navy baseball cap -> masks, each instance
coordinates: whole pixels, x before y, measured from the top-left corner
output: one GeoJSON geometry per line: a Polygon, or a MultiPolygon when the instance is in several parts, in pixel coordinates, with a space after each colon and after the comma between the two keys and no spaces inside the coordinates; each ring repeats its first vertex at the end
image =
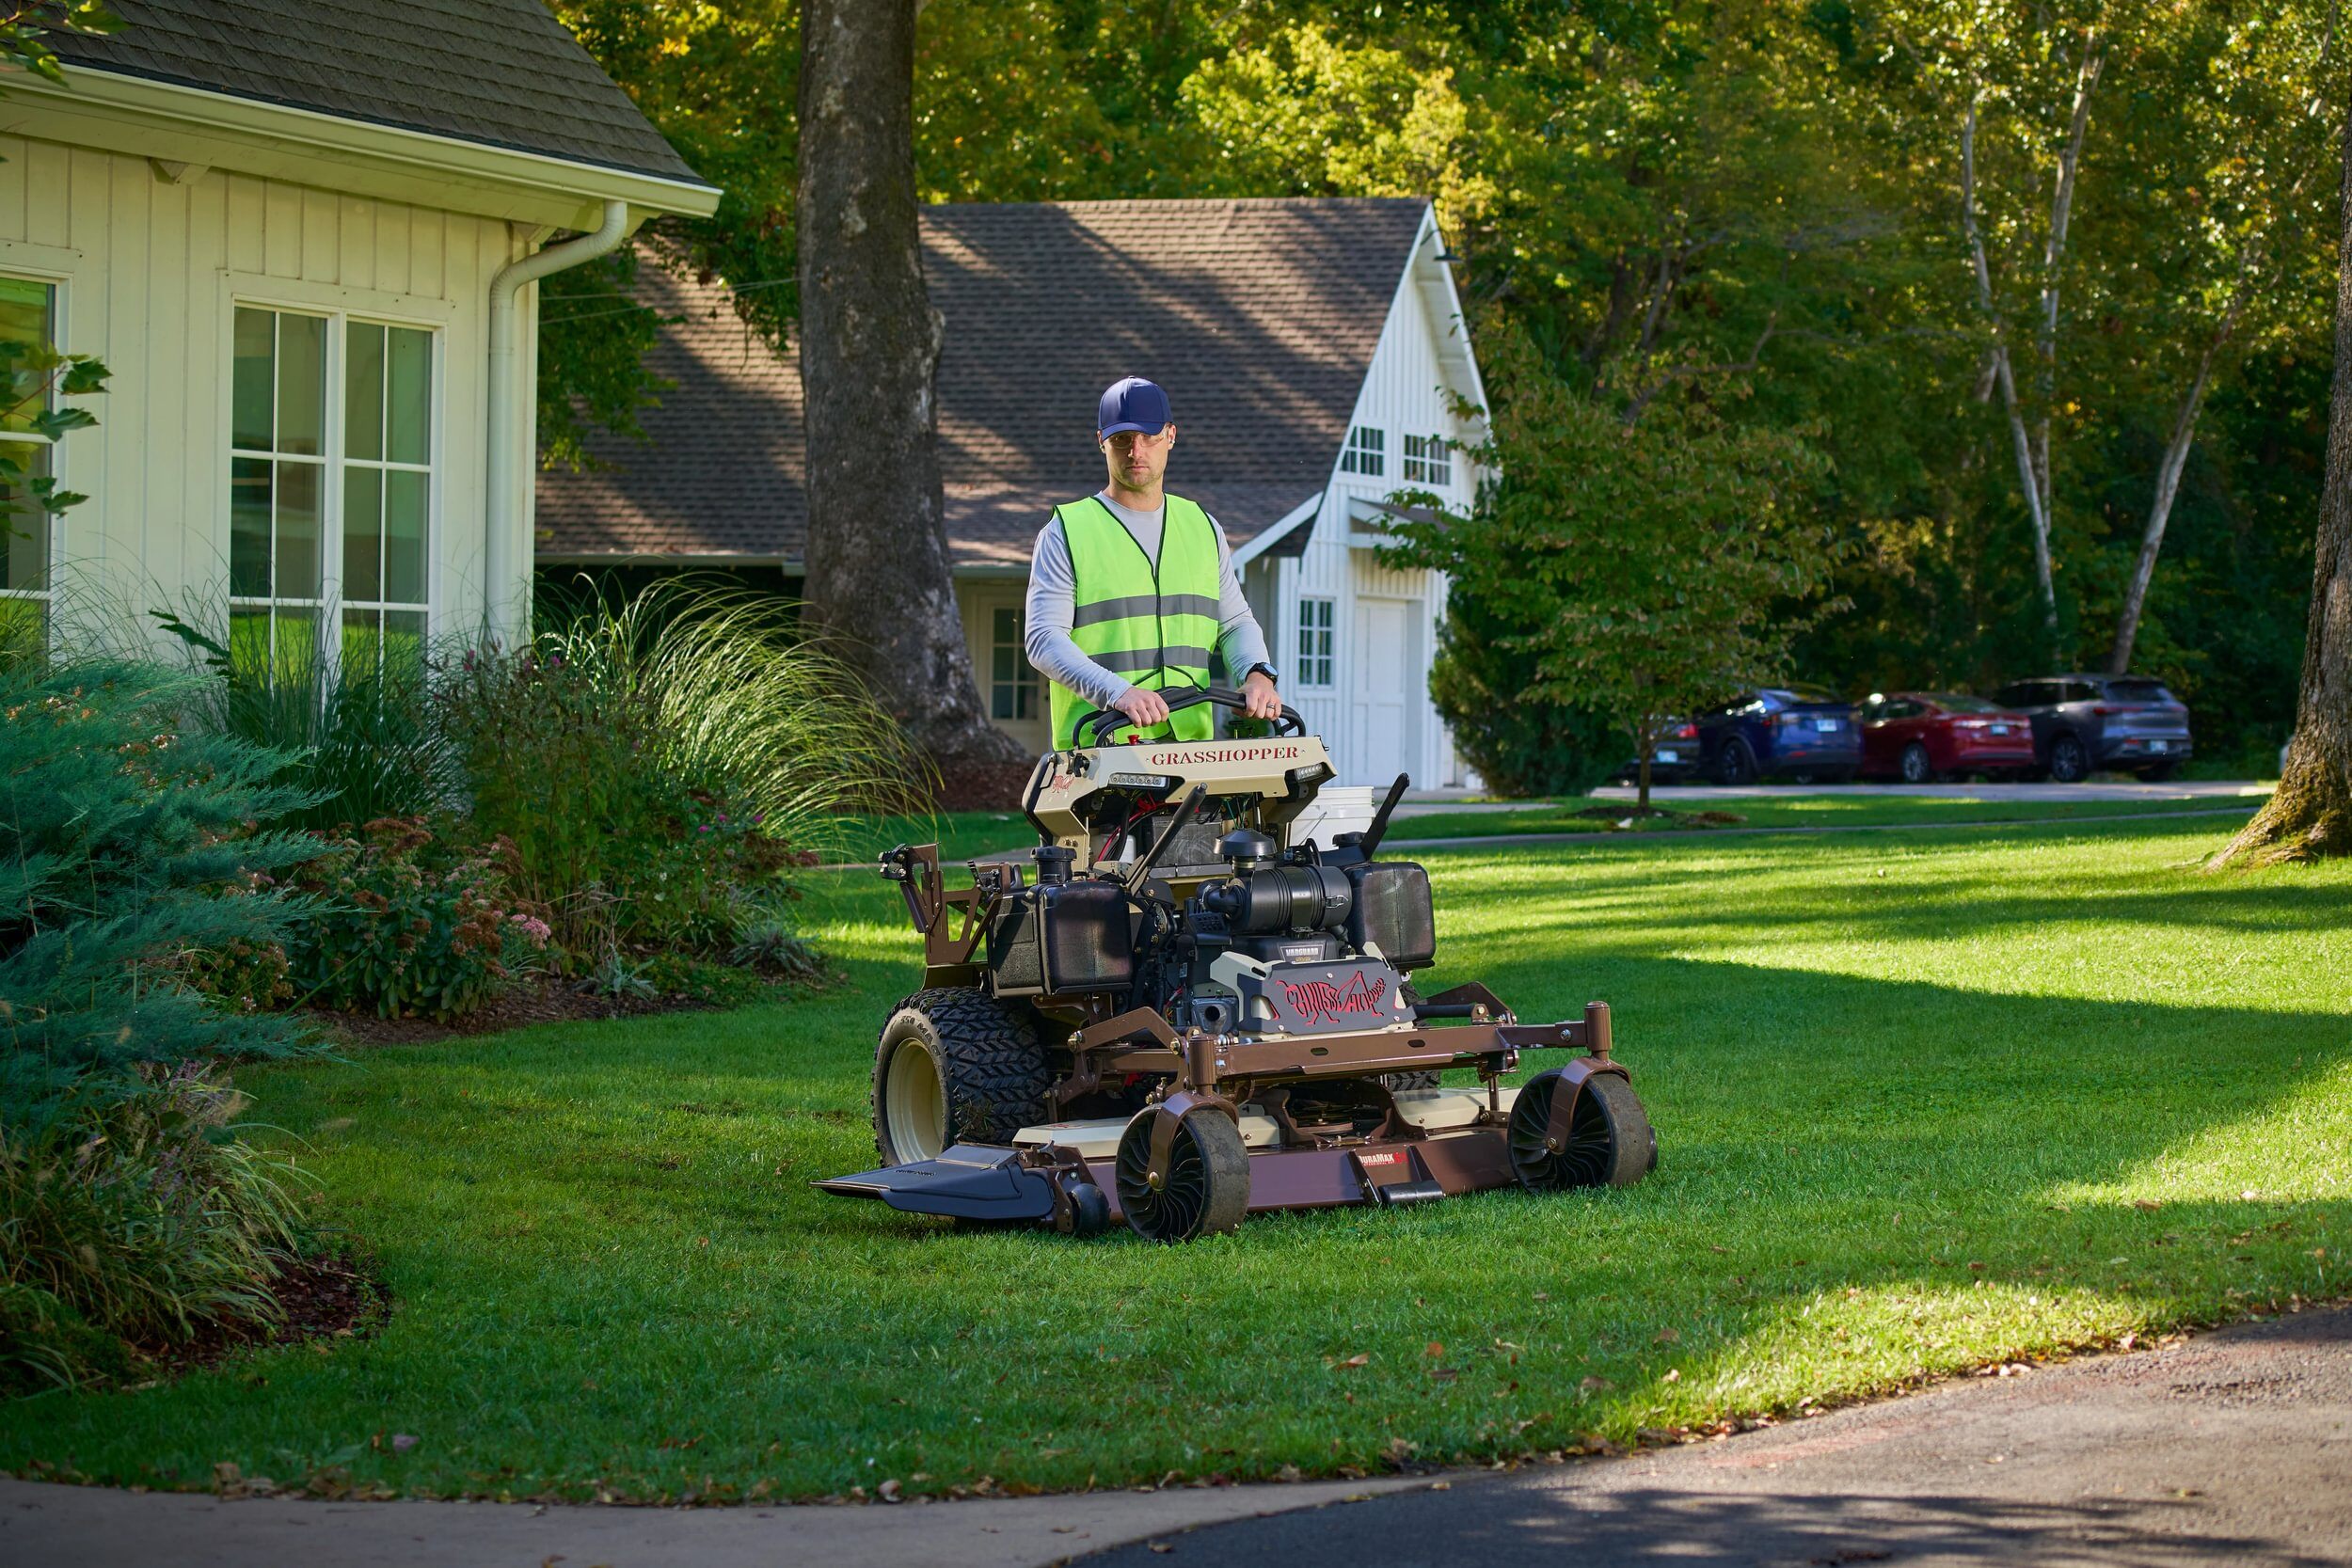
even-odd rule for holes
{"type": "Polygon", "coordinates": [[[1098,413],[1098,435],[1104,436],[1127,431],[1156,436],[1172,419],[1168,394],[1157,385],[1140,377],[1127,377],[1110,387],[1102,394],[1098,413]]]}

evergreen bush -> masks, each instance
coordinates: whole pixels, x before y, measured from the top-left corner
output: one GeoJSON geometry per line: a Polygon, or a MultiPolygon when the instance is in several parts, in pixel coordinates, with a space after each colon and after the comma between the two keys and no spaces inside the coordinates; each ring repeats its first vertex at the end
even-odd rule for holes
{"type": "Polygon", "coordinates": [[[266,826],[306,803],[306,797],[277,783],[290,758],[236,737],[181,727],[198,677],[135,662],[111,662],[0,671],[0,1121],[26,1123],[88,1080],[119,1080],[141,1066],[209,1059],[285,1057],[314,1046],[307,1029],[294,1019],[217,1007],[189,978],[191,958],[285,944],[306,906],[281,884],[286,871],[317,853],[312,839],[266,826]]]}

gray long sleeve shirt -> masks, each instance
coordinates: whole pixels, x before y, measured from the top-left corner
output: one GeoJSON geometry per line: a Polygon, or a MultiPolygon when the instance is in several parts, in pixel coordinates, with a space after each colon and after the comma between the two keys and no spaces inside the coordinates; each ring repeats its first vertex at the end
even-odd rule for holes
{"type": "MultiPolygon", "coordinates": [[[[1106,669],[1079,649],[1073,636],[1075,582],[1073,562],[1058,518],[1049,518],[1034,546],[1025,610],[1025,652],[1030,662],[1050,681],[1071,689],[1097,708],[1107,708],[1133,688],[1131,681],[1106,669]]],[[[1219,563],[1219,650],[1235,681],[1255,663],[1271,662],[1265,640],[1242,592],[1222,528],[1211,517],[1219,563]]],[[[1157,562],[1166,508],[1147,512],[1129,509],[1099,491],[1096,498],[1122,523],[1147,557],[1157,562]]]]}

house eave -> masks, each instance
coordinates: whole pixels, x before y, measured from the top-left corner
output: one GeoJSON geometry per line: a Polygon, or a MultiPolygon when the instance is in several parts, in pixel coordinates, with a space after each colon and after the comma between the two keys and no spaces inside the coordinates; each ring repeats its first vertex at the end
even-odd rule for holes
{"type": "Polygon", "coordinates": [[[352,119],[83,66],[67,66],[65,87],[28,75],[17,76],[0,103],[0,132],[203,169],[222,169],[424,207],[562,229],[593,230],[607,200],[625,200],[638,218],[662,214],[704,217],[715,213],[722,192],[705,184],[352,119]]]}

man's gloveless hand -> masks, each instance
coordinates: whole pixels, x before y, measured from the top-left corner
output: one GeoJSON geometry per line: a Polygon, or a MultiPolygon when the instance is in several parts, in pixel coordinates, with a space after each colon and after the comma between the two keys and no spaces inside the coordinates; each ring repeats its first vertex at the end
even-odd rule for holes
{"type": "Polygon", "coordinates": [[[1150,727],[1165,721],[1169,717],[1169,710],[1164,699],[1155,691],[1134,686],[1113,703],[1112,707],[1138,726],[1150,727]]]}
{"type": "Polygon", "coordinates": [[[1282,706],[1281,700],[1274,684],[1262,671],[1252,671],[1246,679],[1242,690],[1247,704],[1246,712],[1249,718],[1272,721],[1279,718],[1282,706]]]}

